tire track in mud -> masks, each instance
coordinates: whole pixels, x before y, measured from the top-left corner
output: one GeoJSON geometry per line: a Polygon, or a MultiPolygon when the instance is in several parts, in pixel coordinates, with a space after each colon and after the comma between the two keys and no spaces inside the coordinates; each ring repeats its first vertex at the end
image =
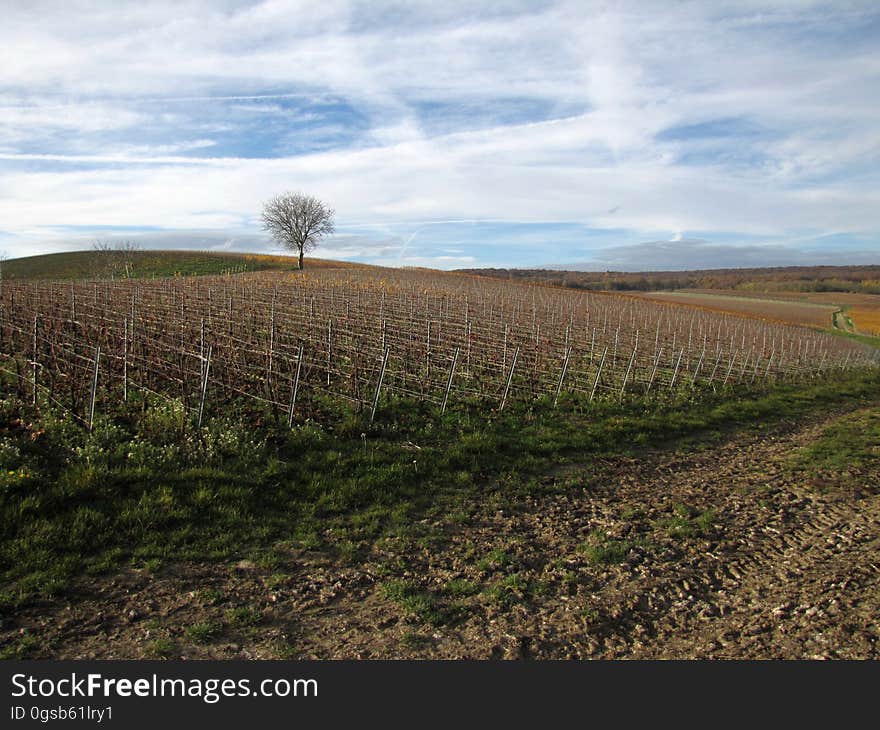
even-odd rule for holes
{"type": "MultiPolygon", "coordinates": [[[[715,549],[685,559],[680,567],[668,566],[668,575],[650,588],[653,607],[630,600],[635,612],[629,627],[637,620],[649,627],[650,639],[633,643],[627,635],[613,655],[639,658],[707,656],[724,657],[877,657],[876,622],[880,592],[880,571],[875,563],[880,555],[880,513],[877,495],[822,494],[796,481],[784,469],[789,450],[810,442],[839,417],[835,416],[768,445],[759,441],[746,445],[733,443],[737,456],[711,460],[715,476],[705,484],[728,487],[712,501],[728,519],[722,530],[724,536],[715,549]],[[760,520],[768,502],[774,511],[760,520]]],[[[681,483],[697,480],[706,463],[678,473],[681,483]]]]}

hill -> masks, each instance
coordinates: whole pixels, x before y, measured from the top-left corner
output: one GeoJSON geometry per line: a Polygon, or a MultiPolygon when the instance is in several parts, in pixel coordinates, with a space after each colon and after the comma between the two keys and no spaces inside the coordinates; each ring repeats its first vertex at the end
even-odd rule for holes
{"type": "MultiPolygon", "coordinates": [[[[157,277],[207,275],[273,270],[294,270],[298,267],[294,256],[214,252],[141,250],[137,251],[78,251],[25,257],[4,261],[2,265],[2,277],[7,280],[32,279],[152,278],[157,277]]],[[[315,259],[307,259],[305,268],[352,267],[356,264],[315,259]]]]}

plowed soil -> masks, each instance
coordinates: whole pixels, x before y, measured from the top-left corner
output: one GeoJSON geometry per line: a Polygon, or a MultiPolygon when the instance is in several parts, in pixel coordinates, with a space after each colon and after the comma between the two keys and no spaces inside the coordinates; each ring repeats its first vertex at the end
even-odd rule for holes
{"type": "Polygon", "coordinates": [[[793,456],[849,413],[838,412],[759,434],[735,434],[704,448],[669,447],[634,458],[617,458],[564,467],[545,477],[536,497],[506,496],[500,485],[486,484],[483,501],[466,509],[453,504],[443,517],[413,525],[409,533],[362,545],[354,558],[325,551],[291,551],[269,569],[251,563],[166,565],[154,575],[136,571],[81,582],[62,599],[25,606],[1,628],[0,643],[7,644],[27,635],[38,639],[29,655],[59,658],[129,658],[161,656],[207,658],[878,658],[880,633],[880,471],[874,458],[867,467],[817,475],[793,467],[793,456]]]}

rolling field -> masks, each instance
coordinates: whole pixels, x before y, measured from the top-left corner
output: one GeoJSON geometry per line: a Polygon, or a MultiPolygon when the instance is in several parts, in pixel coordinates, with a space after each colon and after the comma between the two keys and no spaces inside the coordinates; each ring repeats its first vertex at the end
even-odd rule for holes
{"type": "Polygon", "coordinates": [[[657,302],[672,302],[714,311],[740,314],[769,321],[826,328],[831,328],[833,320],[833,315],[840,307],[830,304],[798,300],[794,301],[783,299],[770,298],[752,294],[740,294],[703,291],[675,291],[671,292],[658,291],[630,295],[657,302]]]}
{"type": "Polygon", "coordinates": [[[664,292],[658,291],[634,295],[656,301],[672,301],[719,311],[741,313],[770,320],[826,328],[834,327],[868,336],[880,336],[880,295],[845,292],[787,292],[783,291],[761,292],[730,290],[695,290],[664,292]],[[850,321],[844,319],[840,321],[833,315],[841,310],[850,321]]]}
{"type": "Polygon", "coordinates": [[[816,329],[692,306],[429,271],[327,265],[300,272],[264,271],[193,277],[88,280],[6,279],[0,296],[0,650],[5,657],[419,657],[878,656],[870,618],[877,593],[877,551],[870,527],[880,505],[875,409],[880,403],[880,371],[876,349],[816,329]],[[812,626],[822,624],[834,645],[817,642],[812,626]],[[827,588],[848,579],[848,592],[827,588]]]}
{"type": "MultiPolygon", "coordinates": [[[[208,252],[138,250],[133,252],[110,251],[77,251],[13,259],[2,261],[2,277],[7,280],[53,280],[149,278],[212,275],[272,270],[292,270],[297,268],[296,257],[256,254],[208,252]]],[[[306,266],[318,268],[348,268],[358,265],[310,258],[306,266]]]]}

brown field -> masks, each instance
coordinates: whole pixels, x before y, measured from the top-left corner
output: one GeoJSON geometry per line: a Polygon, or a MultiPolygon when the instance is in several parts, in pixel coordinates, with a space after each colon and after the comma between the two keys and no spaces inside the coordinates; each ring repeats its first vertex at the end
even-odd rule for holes
{"type": "MultiPolygon", "coordinates": [[[[815,305],[830,305],[842,310],[850,317],[857,332],[880,337],[880,295],[845,292],[774,292],[761,294],[761,299],[801,303],[815,305]]],[[[749,299],[755,299],[755,294],[732,290],[693,290],[697,293],[715,296],[733,297],[749,299]]]]}
{"type": "MultiPolygon", "coordinates": [[[[810,301],[770,298],[759,298],[729,292],[687,291],[656,291],[641,293],[628,293],[629,296],[661,302],[671,302],[713,311],[739,314],[771,321],[825,328],[832,328],[833,314],[841,307],[835,304],[810,301]]],[[[850,295],[854,296],[870,296],[868,295],[850,295]]]]}

